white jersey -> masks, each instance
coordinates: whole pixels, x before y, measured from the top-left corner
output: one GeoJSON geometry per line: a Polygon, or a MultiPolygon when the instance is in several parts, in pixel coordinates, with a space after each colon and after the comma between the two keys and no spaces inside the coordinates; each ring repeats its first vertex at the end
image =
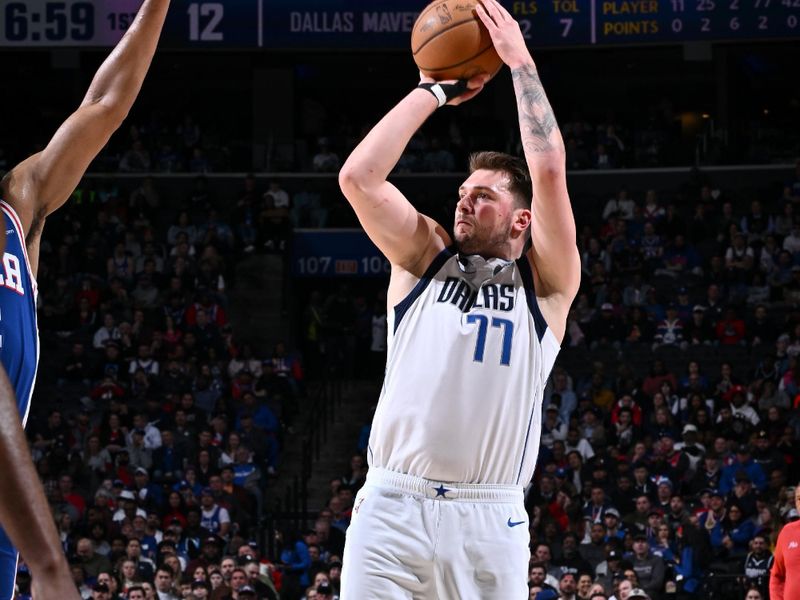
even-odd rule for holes
{"type": "Polygon", "coordinates": [[[540,444],[543,389],[560,347],[544,320],[535,297],[531,267],[525,256],[516,262],[472,256],[463,257],[443,249],[409,295],[388,314],[388,358],[384,384],[371,431],[368,457],[370,465],[435,481],[483,484],[525,485],[532,479],[540,444]]]}

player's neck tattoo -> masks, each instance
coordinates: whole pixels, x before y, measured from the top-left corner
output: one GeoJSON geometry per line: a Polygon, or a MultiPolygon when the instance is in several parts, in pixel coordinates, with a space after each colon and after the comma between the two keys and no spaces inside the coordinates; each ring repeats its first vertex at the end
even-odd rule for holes
{"type": "Polygon", "coordinates": [[[557,150],[563,151],[563,141],[558,133],[558,125],[535,66],[531,65],[526,65],[512,70],[512,77],[517,98],[521,136],[523,147],[525,152],[539,153],[557,150]]]}

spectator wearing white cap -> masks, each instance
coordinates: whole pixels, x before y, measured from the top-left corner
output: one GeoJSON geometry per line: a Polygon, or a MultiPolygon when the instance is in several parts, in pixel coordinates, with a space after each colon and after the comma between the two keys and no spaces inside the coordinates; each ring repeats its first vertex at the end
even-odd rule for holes
{"type": "Polygon", "coordinates": [[[601,305],[599,314],[596,314],[590,325],[588,332],[588,336],[591,341],[589,345],[593,348],[610,345],[618,348],[625,336],[625,327],[620,318],[615,315],[613,304],[606,302],[601,305]]]}
{"type": "Polygon", "coordinates": [[[698,427],[690,422],[683,427],[681,436],[682,440],[675,443],[674,446],[675,450],[680,451],[687,456],[689,463],[689,467],[685,476],[685,481],[692,478],[700,465],[702,458],[706,453],[706,449],[704,445],[700,443],[698,427]]]}
{"type": "Polygon", "coordinates": [[[606,527],[606,542],[615,539],[624,540],[625,536],[625,531],[623,525],[622,527],[621,515],[618,509],[612,506],[612,507],[606,509],[603,516],[603,521],[606,527]]]}
{"type": "Polygon", "coordinates": [[[650,596],[641,588],[633,588],[627,596],[627,600],[651,600],[650,596]]]}
{"type": "Polygon", "coordinates": [[[118,495],[118,505],[121,505],[114,514],[112,519],[116,524],[127,519],[131,522],[135,516],[143,516],[146,520],[147,513],[142,509],[137,506],[136,496],[133,491],[126,489],[118,495]]]}

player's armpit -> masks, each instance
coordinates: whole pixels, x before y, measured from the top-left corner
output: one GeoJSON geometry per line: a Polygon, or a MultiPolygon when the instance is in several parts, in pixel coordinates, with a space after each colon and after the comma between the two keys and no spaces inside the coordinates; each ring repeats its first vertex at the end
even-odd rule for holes
{"type": "Polygon", "coordinates": [[[122,123],[127,113],[101,103],[83,105],[63,123],[44,150],[30,157],[15,167],[8,176],[9,200],[20,215],[27,233],[30,223],[26,220],[26,215],[39,215],[46,217],[66,202],[80,181],[91,162],[107,143],[111,136],[122,123]]]}
{"type": "Polygon", "coordinates": [[[541,278],[530,251],[527,256],[532,272],[537,299],[537,303],[548,327],[560,343],[563,339],[566,332],[566,322],[569,311],[576,292],[571,291],[563,292],[553,291],[541,278]]]}
{"type": "Polygon", "coordinates": [[[371,187],[365,187],[353,173],[345,166],[339,177],[340,187],[353,208],[363,228],[372,241],[391,263],[417,276],[421,276],[434,257],[444,248],[451,244],[450,239],[444,228],[432,219],[418,212],[403,194],[392,184],[386,181],[371,187]]]}

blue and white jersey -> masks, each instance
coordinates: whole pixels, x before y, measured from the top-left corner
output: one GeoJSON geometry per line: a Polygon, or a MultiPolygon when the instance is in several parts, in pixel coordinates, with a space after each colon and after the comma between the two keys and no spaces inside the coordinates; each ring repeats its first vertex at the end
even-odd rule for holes
{"type": "Polygon", "coordinates": [[[36,376],[39,356],[39,347],[36,308],[37,286],[30,267],[21,223],[14,209],[4,201],[0,200],[4,221],[6,243],[0,273],[0,358],[16,394],[17,403],[23,425],[26,423],[30,407],[30,401],[36,376]]]}
{"type": "Polygon", "coordinates": [[[532,272],[526,256],[514,262],[473,256],[461,257],[447,248],[440,253],[409,295],[388,314],[388,358],[384,384],[371,431],[368,457],[370,465],[435,481],[480,484],[527,485],[533,475],[540,444],[543,389],[560,347],[539,310],[534,290],[532,272]]]}

